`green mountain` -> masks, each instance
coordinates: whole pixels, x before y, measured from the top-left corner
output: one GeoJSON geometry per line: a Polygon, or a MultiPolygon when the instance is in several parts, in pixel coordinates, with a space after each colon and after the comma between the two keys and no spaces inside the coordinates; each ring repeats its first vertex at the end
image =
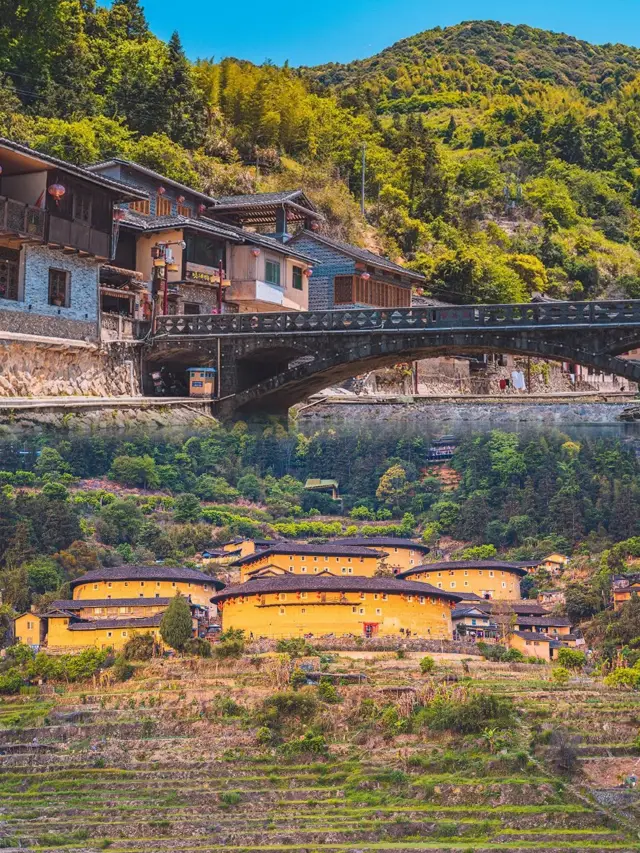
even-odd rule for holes
{"type": "Polygon", "coordinates": [[[416,109],[420,103],[445,102],[444,95],[449,94],[452,105],[461,94],[470,103],[474,96],[500,93],[520,95],[542,83],[576,88],[583,96],[595,103],[603,102],[614,96],[625,83],[633,79],[640,69],[640,50],[622,45],[593,45],[569,36],[521,25],[508,25],[490,21],[471,21],[444,29],[436,28],[402,40],[372,57],[342,65],[332,63],[307,70],[308,77],[321,87],[328,87],[342,93],[349,91],[364,92],[385,109],[406,108],[405,99],[413,99],[416,109]]]}
{"type": "Polygon", "coordinates": [[[166,44],[151,33],[138,0],[114,0],[109,9],[85,0],[0,0],[0,133],[74,162],[86,163],[117,155],[135,160],[212,195],[303,187],[323,210],[333,235],[380,248],[426,274],[428,291],[468,301],[523,301],[539,290],[560,298],[640,297],[640,50],[621,45],[594,46],[571,37],[526,27],[479,21],[423,32],[368,59],[347,64],[295,69],[233,59],[188,61],[176,32],[166,44]],[[358,209],[363,144],[366,148],[365,220],[358,209]]]}

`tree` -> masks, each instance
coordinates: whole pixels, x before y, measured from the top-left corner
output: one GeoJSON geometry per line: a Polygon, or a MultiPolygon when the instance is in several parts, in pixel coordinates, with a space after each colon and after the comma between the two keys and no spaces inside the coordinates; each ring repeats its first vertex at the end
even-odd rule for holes
{"type": "Polygon", "coordinates": [[[201,517],[202,509],[200,502],[195,494],[185,493],[177,497],[174,506],[174,519],[178,522],[195,522],[201,517]]]}
{"type": "Polygon", "coordinates": [[[129,487],[156,488],[159,484],[155,461],[150,455],[136,456],[130,456],[122,455],[114,459],[108,476],[116,482],[129,487]]]}
{"type": "Polygon", "coordinates": [[[195,494],[203,500],[218,503],[224,503],[236,501],[239,495],[238,491],[234,488],[222,477],[217,477],[205,474],[198,478],[195,489],[195,494]]]}
{"type": "Polygon", "coordinates": [[[29,587],[33,592],[42,593],[58,589],[61,582],[60,572],[58,564],[52,559],[43,557],[31,562],[26,565],[28,583],[29,587]]]}
{"type": "Polygon", "coordinates": [[[162,618],[160,625],[160,633],[164,642],[175,650],[181,651],[193,634],[191,611],[187,599],[178,593],[170,603],[162,618]]]}
{"type": "Polygon", "coordinates": [[[101,509],[96,522],[96,532],[100,541],[108,545],[116,545],[124,543],[133,544],[137,543],[143,521],[143,515],[133,498],[123,500],[117,500],[101,509]]]}
{"type": "Polygon", "coordinates": [[[51,474],[55,476],[69,472],[69,467],[57,450],[51,447],[44,447],[39,453],[35,466],[35,470],[40,477],[46,474],[51,474]]]}
{"type": "Polygon", "coordinates": [[[400,464],[395,464],[390,467],[384,472],[380,478],[376,494],[378,500],[388,505],[393,505],[401,496],[404,492],[407,481],[407,477],[405,469],[400,464]]]}
{"type": "Polygon", "coordinates": [[[263,499],[264,495],[264,490],[260,479],[256,474],[248,473],[238,479],[237,484],[238,492],[246,499],[254,501],[259,501],[263,499]]]}

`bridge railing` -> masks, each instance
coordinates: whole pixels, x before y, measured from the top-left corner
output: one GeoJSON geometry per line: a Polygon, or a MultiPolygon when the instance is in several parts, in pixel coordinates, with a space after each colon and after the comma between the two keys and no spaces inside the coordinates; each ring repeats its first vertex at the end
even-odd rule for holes
{"type": "Polygon", "coordinates": [[[621,301],[559,302],[497,305],[466,305],[438,308],[371,308],[321,311],[250,313],[214,315],[181,315],[161,316],[157,318],[155,337],[191,336],[196,337],[247,334],[276,334],[310,332],[353,332],[469,329],[494,329],[535,327],[603,326],[640,325],[640,300],[621,301]]]}

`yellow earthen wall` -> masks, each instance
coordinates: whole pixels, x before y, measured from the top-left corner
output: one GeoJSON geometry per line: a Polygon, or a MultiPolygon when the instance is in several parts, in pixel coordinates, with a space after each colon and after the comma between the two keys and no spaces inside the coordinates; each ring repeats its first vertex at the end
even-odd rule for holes
{"type": "Polygon", "coordinates": [[[38,645],[40,641],[40,619],[35,613],[27,613],[16,618],[14,625],[15,641],[30,645],[38,645]]]}
{"type": "Polygon", "coordinates": [[[80,584],[73,589],[73,600],[120,598],[135,598],[139,597],[152,598],[156,596],[172,598],[179,592],[185,596],[190,596],[193,603],[209,607],[211,597],[215,591],[213,585],[182,581],[131,580],[127,581],[102,581],[80,584]]]}
{"type": "Polygon", "coordinates": [[[550,660],[550,647],[549,642],[543,641],[529,641],[516,635],[512,635],[509,641],[509,645],[519,651],[526,656],[537,657],[546,660],[550,660]]]}
{"type": "Polygon", "coordinates": [[[241,582],[247,581],[250,572],[269,566],[276,566],[289,573],[311,575],[326,571],[338,576],[374,577],[378,564],[378,557],[347,557],[330,555],[268,554],[242,566],[241,571],[241,582]]]}
{"type": "Polygon", "coordinates": [[[442,569],[424,572],[410,576],[409,580],[427,582],[447,592],[466,593],[471,592],[483,597],[487,595],[496,600],[520,600],[520,575],[509,571],[497,569],[493,570],[469,568],[471,569],[442,569]]]}
{"type": "Polygon", "coordinates": [[[415,636],[448,639],[452,637],[451,607],[448,601],[427,596],[388,594],[368,592],[364,593],[311,592],[303,593],[288,592],[268,594],[264,596],[250,595],[244,599],[236,598],[225,601],[222,610],[223,629],[235,628],[244,630],[247,636],[275,638],[300,636],[311,633],[315,636],[352,634],[363,636],[365,623],[378,625],[375,636],[399,635],[401,627],[415,636]]]}
{"type": "Polygon", "coordinates": [[[158,627],[136,629],[124,627],[106,629],[102,628],[94,630],[72,631],[68,629],[69,620],[61,617],[49,617],[48,623],[47,646],[52,649],[61,648],[67,648],[71,650],[88,646],[94,646],[98,648],[105,648],[110,646],[117,650],[121,649],[133,635],[149,632],[155,637],[157,641],[161,642],[160,632],[158,627]]]}

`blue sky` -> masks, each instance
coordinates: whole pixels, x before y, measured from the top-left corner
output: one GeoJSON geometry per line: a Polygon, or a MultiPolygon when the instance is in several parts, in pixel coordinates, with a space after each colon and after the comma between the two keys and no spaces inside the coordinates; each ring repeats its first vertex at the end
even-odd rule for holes
{"type": "Polygon", "coordinates": [[[524,3],[502,0],[461,0],[450,2],[427,0],[298,0],[223,2],[208,0],[183,0],[177,5],[169,0],[142,0],[153,31],[161,38],[167,39],[174,28],[179,30],[189,58],[234,56],[259,63],[269,59],[279,65],[288,60],[293,65],[348,61],[369,56],[398,40],[434,26],[447,26],[466,20],[491,19],[514,24],[521,23],[562,32],[596,43],[619,42],[640,46],[640,0],[541,0],[524,3]]]}

